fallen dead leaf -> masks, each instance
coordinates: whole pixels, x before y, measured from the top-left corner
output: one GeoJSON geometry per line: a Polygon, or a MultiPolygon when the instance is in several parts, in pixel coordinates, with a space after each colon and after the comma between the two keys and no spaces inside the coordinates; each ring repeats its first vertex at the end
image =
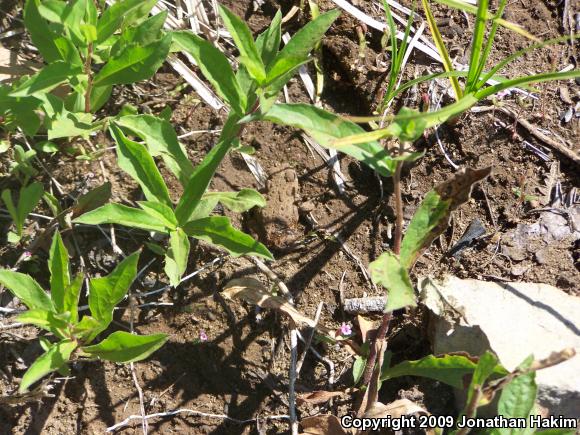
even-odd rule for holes
{"type": "Polygon", "coordinates": [[[364,418],[385,418],[389,416],[392,418],[399,418],[406,415],[419,414],[428,414],[427,411],[415,403],[408,399],[400,399],[386,405],[380,402],[376,402],[364,413],[364,418]]]}
{"type": "Polygon", "coordinates": [[[305,324],[336,341],[343,346],[354,355],[360,355],[361,351],[360,346],[352,340],[342,338],[337,330],[328,328],[301,313],[291,304],[285,299],[281,297],[272,295],[261,282],[253,278],[241,278],[232,280],[226,284],[222,294],[225,298],[231,300],[240,299],[263,308],[278,310],[290,317],[296,324],[305,324]]]}
{"type": "Polygon", "coordinates": [[[332,398],[341,396],[346,393],[340,391],[334,392],[319,390],[311,392],[297,395],[297,403],[300,404],[304,403],[315,404],[322,404],[327,402],[332,398]]]}
{"type": "Polygon", "coordinates": [[[263,308],[279,310],[287,315],[297,324],[305,324],[320,331],[325,334],[335,338],[337,332],[316,323],[314,320],[302,314],[288,302],[284,298],[270,294],[263,284],[259,281],[253,278],[240,278],[229,281],[222,292],[223,297],[231,300],[240,299],[263,308]]]}
{"type": "Polygon", "coordinates": [[[368,320],[362,316],[358,314],[357,319],[357,320],[363,343],[367,342],[368,337],[369,333],[377,329],[376,325],[375,327],[375,322],[368,320]]]}

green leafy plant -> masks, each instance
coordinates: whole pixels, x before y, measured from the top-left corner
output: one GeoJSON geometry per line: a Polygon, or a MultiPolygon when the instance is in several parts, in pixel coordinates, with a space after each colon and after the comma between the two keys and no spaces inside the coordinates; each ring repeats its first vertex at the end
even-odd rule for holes
{"type": "Polygon", "coordinates": [[[113,311],[126,295],[137,274],[138,252],[131,255],[121,262],[108,276],[90,279],[88,302],[91,314],[80,318],[78,303],[83,280],[82,273],[72,278],[69,269],[69,255],[60,235],[57,231],[52,242],[48,264],[50,272],[50,292],[46,292],[33,278],[28,275],[4,269],[0,271],[0,283],[7,288],[29,308],[15,318],[18,322],[34,325],[51,333],[57,341],[41,337],[41,344],[45,351],[28,369],[24,375],[20,384],[19,391],[24,392],[34,383],[53,371],[68,372],[67,363],[77,357],[127,363],[142,360],[161,347],[167,339],[166,334],[158,334],[141,336],[121,331],[114,332],[97,344],[90,345],[97,336],[108,328],[113,319],[113,311]]]}
{"type": "MultiPolygon", "coordinates": [[[[540,415],[536,405],[538,388],[535,381],[536,371],[560,363],[573,356],[565,351],[559,355],[543,361],[534,361],[533,356],[528,357],[521,365],[511,372],[505,369],[492,352],[487,351],[478,358],[451,354],[437,356],[429,355],[416,361],[405,361],[392,366],[385,364],[382,369],[380,379],[386,381],[403,376],[417,376],[429,378],[467,392],[464,410],[457,419],[457,423],[462,422],[464,417],[471,419],[477,416],[478,408],[491,405],[498,396],[496,414],[508,419],[523,418],[527,423],[525,429],[499,428],[478,430],[478,433],[493,435],[506,434],[552,433],[573,435],[574,429],[559,429],[555,432],[551,431],[535,430],[529,427],[530,415],[540,415]]],[[[471,430],[468,426],[449,431],[450,434],[465,435],[471,430]]],[[[384,359],[389,362],[390,357],[384,359]]]]}
{"type": "Polygon", "coordinates": [[[174,131],[166,120],[145,115],[120,116],[111,123],[110,131],[117,144],[119,166],[140,184],[146,199],[139,203],[140,209],[114,204],[109,204],[77,218],[74,222],[87,224],[116,223],[169,235],[165,269],[172,285],[177,285],[186,268],[190,245],[188,237],[204,240],[224,248],[232,255],[256,255],[272,259],[271,253],[261,244],[246,234],[233,228],[226,217],[208,216],[218,202],[235,211],[244,211],[254,206],[265,206],[264,200],[258,192],[248,189],[237,192],[206,192],[215,171],[228,152],[239,145],[238,139],[247,121],[267,119],[263,114],[273,106],[279,92],[301,65],[308,61],[310,52],[340,13],[333,11],[321,15],[299,30],[284,48],[280,50],[281,32],[281,14],[277,13],[268,29],[254,40],[245,22],[221,5],[220,14],[240,53],[238,70],[236,74],[224,54],[207,41],[188,31],[172,32],[173,50],[186,52],[194,57],[202,73],[228,105],[230,111],[217,144],[197,167],[192,166],[178,141],[174,131]],[[184,187],[183,194],[175,206],[171,201],[167,187],[156,166],[152,156],[160,156],[184,187]],[[136,135],[145,141],[146,146],[128,139],[124,133],[136,135]]]}
{"type": "Polygon", "coordinates": [[[2,110],[9,120],[3,127],[13,127],[15,123],[21,123],[25,134],[34,135],[41,124],[35,111],[40,108],[44,113],[44,124],[48,131],[49,139],[79,135],[86,136],[100,125],[93,125],[91,114],[104,105],[110,96],[114,85],[132,83],[150,78],[158,69],[169,53],[172,36],[162,31],[167,12],[147,17],[157,0],[121,0],[108,7],[104,3],[91,0],[27,0],[24,7],[24,23],[32,41],[48,64],[35,74],[8,87],[0,87],[0,98],[5,104],[2,110]],[[50,93],[53,89],[67,85],[71,91],[62,99],[50,93]]]}
{"type": "Polygon", "coordinates": [[[3,190],[1,196],[2,201],[3,201],[14,224],[15,232],[11,231],[7,235],[9,243],[18,243],[21,239],[23,235],[23,230],[26,219],[38,204],[43,195],[44,191],[42,184],[38,183],[31,183],[31,184],[20,189],[18,203],[15,204],[13,199],[12,192],[8,189],[3,190]]]}
{"type": "Polygon", "coordinates": [[[112,223],[169,235],[169,246],[165,256],[165,270],[173,286],[178,285],[186,269],[190,250],[189,236],[224,248],[232,255],[255,255],[270,259],[274,258],[266,247],[248,235],[234,228],[227,217],[209,215],[219,202],[235,212],[243,212],[255,206],[265,206],[265,199],[254,189],[244,189],[239,192],[205,192],[217,164],[216,157],[212,152],[194,169],[178,141],[175,132],[166,120],[147,115],[135,115],[121,118],[111,124],[111,132],[117,144],[119,166],[138,182],[143,191],[146,201],[138,201],[139,209],[119,204],[107,204],[77,218],[72,222],[88,224],[112,223]],[[168,190],[151,154],[162,156],[167,166],[182,183],[184,188],[183,195],[174,206],[168,190]],[[143,138],[148,146],[128,139],[121,127],[143,138]]]}

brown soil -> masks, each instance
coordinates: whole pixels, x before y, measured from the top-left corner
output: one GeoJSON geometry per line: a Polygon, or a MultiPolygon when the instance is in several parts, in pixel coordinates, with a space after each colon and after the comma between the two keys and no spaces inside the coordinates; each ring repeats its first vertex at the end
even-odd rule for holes
{"type": "MultiPolygon", "coordinates": [[[[172,338],[148,360],[135,366],[148,414],[183,408],[244,419],[287,413],[289,350],[287,320],[272,312],[257,312],[253,306],[225,301],[218,293],[232,277],[261,276],[249,260],[228,258],[211,266],[179,288],[142,300],[172,304],[141,308],[135,326],[138,333],[167,333],[172,338]],[[207,332],[208,342],[196,342],[201,331],[207,332]]],[[[569,293],[578,294],[580,245],[567,240],[549,244],[539,241],[516,261],[501,251],[502,240],[520,224],[533,224],[539,217],[532,209],[546,206],[546,181],[553,165],[560,165],[558,178],[565,193],[580,185],[578,168],[559,153],[554,153],[507,117],[491,112],[466,114],[455,125],[440,127],[439,136],[450,158],[459,166],[494,167],[492,176],[473,191],[473,198],[456,212],[450,227],[419,261],[412,276],[446,273],[485,280],[535,281],[554,285],[569,293]],[[456,259],[445,255],[474,218],[480,218],[488,234],[456,259]],[[550,155],[547,163],[521,145],[524,138],[550,155]],[[514,193],[514,188],[539,198],[537,203],[522,202],[514,193]],[[507,124],[507,128],[494,123],[494,116],[507,124]]],[[[289,166],[297,172],[299,184],[297,204],[312,203],[316,229],[302,216],[293,230],[301,243],[289,250],[270,245],[278,260],[270,266],[292,290],[298,310],[312,318],[319,303],[323,303],[321,323],[338,328],[343,321],[355,324],[355,319],[341,311],[340,290],[346,298],[382,294],[366,280],[357,264],[330,235],[337,233],[365,266],[392,244],[388,229],[394,222],[391,179],[382,179],[382,187],[370,169],[343,155],[339,160],[347,181],[346,195],[338,194],[325,163],[308,149],[295,130],[260,122],[247,128],[240,141],[257,149],[255,156],[269,175],[289,166]]],[[[96,434],[132,415],[139,414],[139,400],[128,366],[97,362],[73,365],[69,379],[56,378],[52,398],[16,406],[0,406],[0,434],[96,434]]],[[[344,13],[330,31],[324,46],[326,84],[323,106],[342,114],[367,115],[376,107],[376,91],[385,85],[384,74],[369,70],[365,62],[353,69],[358,56],[357,20],[344,13]]],[[[190,88],[174,96],[171,90],[184,81],[166,66],[150,83],[138,84],[145,93],[119,88],[105,110],[115,114],[125,100],[158,114],[168,104],[173,110],[172,121],[179,133],[220,128],[224,117],[204,105],[190,88]]],[[[575,82],[540,84],[538,100],[507,97],[520,116],[576,145],[580,143],[578,119],[563,125],[558,116],[568,108],[557,95],[563,85],[576,100],[580,90],[575,82]]],[[[414,145],[427,154],[403,172],[403,195],[407,219],[429,189],[454,174],[432,134],[414,145]]],[[[286,433],[286,421],[262,421],[243,425],[214,418],[182,414],[149,421],[150,433],[215,434],[286,433]]],[[[41,352],[35,328],[0,330],[0,391],[3,396],[15,390],[24,370],[41,352]]],[[[309,353],[297,384],[298,392],[352,387],[353,356],[343,348],[316,342],[314,348],[334,362],[335,384],[329,385],[327,367],[309,353]]],[[[388,336],[393,362],[418,358],[430,353],[422,310],[397,312],[388,336]]],[[[386,401],[406,396],[426,405],[433,414],[453,413],[453,395],[445,386],[423,380],[405,378],[385,384],[380,396],[386,401]]],[[[86,162],[61,154],[42,157],[53,176],[73,197],[101,182],[102,171],[97,161],[86,162]]],[[[562,31],[553,1],[510,2],[506,17],[545,39],[559,36],[562,31]]],[[[79,228],[65,239],[83,253],[89,274],[106,273],[119,259],[102,235],[92,228],[79,228]]],[[[564,68],[573,54],[569,46],[561,45],[526,56],[508,68],[507,76],[564,68]]],[[[215,190],[236,190],[246,187],[259,188],[239,152],[228,155],[210,187],[215,190]]],[[[102,159],[108,180],[113,183],[113,199],[126,202],[140,198],[136,185],[117,168],[113,151],[107,151],[102,159]]],[[[248,2],[222,1],[247,20],[256,33],[266,27],[275,11],[275,2],[267,1],[260,11],[252,12],[248,2]]],[[[161,259],[145,248],[140,266],[154,260],[136,290],[147,291],[166,285],[161,259]]],[[[335,399],[332,405],[300,405],[300,419],[324,410],[339,415],[353,410],[354,397],[347,395],[335,399]]],[[[199,162],[216,141],[215,133],[201,133],[183,139],[192,161],[199,162]]],[[[148,240],[147,233],[117,228],[117,243],[126,252],[132,252],[148,240]]],[[[494,60],[525,46],[525,40],[500,29],[494,60]]],[[[188,271],[193,271],[222,254],[202,243],[193,245],[188,271]]],[[[459,30],[447,32],[448,43],[467,48],[465,16],[455,12],[451,20],[459,30]]],[[[46,274],[46,253],[41,253],[21,269],[42,281],[46,274]]],[[[365,56],[373,62],[380,50],[380,34],[369,29],[365,56]]],[[[431,62],[419,55],[413,56],[406,74],[422,74],[431,62]]],[[[298,77],[288,86],[292,101],[309,101],[298,77]]],[[[18,254],[6,248],[0,260],[3,266],[12,265],[18,254]]],[[[128,329],[128,309],[118,316],[113,329],[128,329]]],[[[292,32],[306,21],[302,16],[289,22],[285,30],[292,32]]],[[[141,433],[140,424],[133,420],[121,433],[141,433]]],[[[246,218],[228,213],[236,227],[247,227],[246,218]]],[[[180,196],[176,180],[169,181],[173,196],[180,196]]],[[[436,9],[438,20],[448,16],[449,9],[436,9]]],[[[106,148],[110,141],[103,135],[97,143],[106,148]]],[[[323,11],[334,3],[320,0],[323,11]]],[[[405,104],[419,105],[419,97],[405,104]]],[[[286,13],[291,2],[281,2],[286,13]]],[[[81,267],[77,257],[72,267],[81,267]]],[[[357,2],[363,10],[367,2],[357,2]]]]}

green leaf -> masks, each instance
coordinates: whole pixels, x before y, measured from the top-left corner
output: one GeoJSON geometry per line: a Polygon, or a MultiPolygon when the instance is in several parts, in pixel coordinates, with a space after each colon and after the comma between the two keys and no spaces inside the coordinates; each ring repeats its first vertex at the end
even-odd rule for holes
{"type": "Polygon", "coordinates": [[[207,189],[217,168],[227,153],[233,145],[233,140],[230,138],[234,136],[233,131],[238,131],[237,120],[236,116],[230,115],[223,129],[221,138],[217,145],[210,150],[201,163],[196,166],[192,175],[175,209],[175,214],[179,223],[183,224],[189,221],[194,212],[198,206],[203,195],[207,189]]]}
{"type": "Polygon", "coordinates": [[[3,189],[1,196],[2,200],[6,206],[8,212],[16,226],[21,233],[22,223],[20,221],[19,212],[13,201],[12,194],[9,189],[3,189]]]}
{"type": "Polygon", "coordinates": [[[192,174],[194,169],[192,164],[188,158],[184,148],[179,142],[174,129],[168,121],[149,115],[137,115],[133,116],[124,116],[114,122],[121,127],[140,137],[146,144],[152,157],[161,156],[168,169],[178,178],[181,184],[185,186],[192,174]]]}
{"type": "Polygon", "coordinates": [[[68,252],[63,242],[59,232],[55,231],[50,250],[49,255],[48,267],[51,275],[50,280],[51,298],[58,313],[62,313],[66,311],[65,304],[65,290],[69,288],[70,284],[69,259],[68,252]]]}
{"type": "MultiPolygon", "coordinates": [[[[441,35],[429,4],[427,0],[422,0],[423,8],[425,12],[427,21],[432,34],[435,45],[442,59],[445,72],[453,71],[453,67],[451,59],[441,35]]],[[[462,100],[463,92],[457,78],[458,77],[450,77],[450,81],[454,91],[456,101],[462,100]]]]}
{"type": "Polygon", "coordinates": [[[408,306],[416,306],[414,290],[407,272],[406,268],[402,266],[399,257],[393,253],[389,252],[385,252],[376,260],[370,264],[369,268],[372,279],[375,283],[384,286],[388,291],[387,303],[385,311],[393,311],[408,306]]]}
{"type": "Polygon", "coordinates": [[[165,259],[165,272],[170,280],[170,284],[174,287],[178,286],[184,273],[185,273],[187,266],[190,249],[190,243],[187,235],[180,227],[175,231],[171,231],[170,234],[169,247],[165,259]]]}
{"type": "Polygon", "coordinates": [[[335,149],[353,157],[369,166],[383,176],[390,176],[396,166],[395,162],[378,142],[372,141],[356,145],[345,144],[337,146],[334,140],[364,133],[363,129],[356,124],[324,110],[310,105],[302,104],[276,104],[264,115],[265,119],[278,124],[291,126],[302,129],[324,147],[335,149]]]}
{"type": "Polygon", "coordinates": [[[269,66],[270,64],[275,58],[280,48],[281,38],[281,28],[282,14],[280,10],[278,10],[271,22],[267,30],[261,33],[256,40],[256,47],[261,56],[264,65],[269,66]]]}
{"type": "Polygon", "coordinates": [[[311,21],[299,30],[277,55],[267,75],[267,82],[271,82],[275,79],[285,74],[296,66],[304,61],[315,46],[321,39],[332,24],[340,15],[340,11],[336,9],[320,15],[319,17],[311,21]]]}
{"type": "Polygon", "coordinates": [[[72,330],[72,334],[80,341],[88,345],[103,329],[102,323],[93,317],[84,315],[80,322],[75,325],[72,330]]]}
{"type": "Polygon", "coordinates": [[[80,136],[87,139],[91,133],[102,128],[98,123],[92,125],[92,114],[79,112],[80,113],[74,113],[64,110],[51,119],[47,120],[48,138],[50,140],[58,138],[70,138],[80,136]]]}
{"type": "Polygon", "coordinates": [[[162,346],[168,340],[167,334],[144,335],[134,335],[130,333],[121,331],[117,331],[108,336],[107,338],[96,345],[83,347],[82,351],[96,357],[106,360],[121,363],[127,363],[139,361],[145,359],[162,346]]]}
{"type": "Polygon", "coordinates": [[[167,10],[162,12],[144,20],[142,23],[135,27],[129,27],[124,30],[121,36],[112,48],[111,52],[113,56],[117,55],[122,47],[128,44],[145,46],[154,42],[160,39],[162,29],[168,14],[167,10]]]}
{"type": "Polygon", "coordinates": [[[242,92],[229,62],[223,53],[207,41],[188,31],[178,31],[172,33],[173,37],[173,41],[181,50],[186,52],[193,56],[204,77],[210,82],[220,97],[230,104],[233,110],[239,114],[243,114],[246,109],[246,96],[242,92]]]}
{"type": "Polygon", "coordinates": [[[78,306],[79,298],[82,287],[84,280],[83,274],[79,273],[70,283],[68,287],[65,289],[64,306],[65,311],[70,313],[71,322],[75,324],[78,320],[78,306]]]}
{"type": "Polygon", "coordinates": [[[190,236],[198,239],[203,240],[224,248],[233,256],[250,255],[254,255],[273,260],[273,256],[265,246],[248,235],[234,228],[227,217],[213,216],[189,222],[183,226],[183,230],[190,236]]]}
{"type": "Polygon", "coordinates": [[[145,46],[135,45],[128,46],[116,56],[110,59],[94,78],[94,86],[101,86],[119,84],[128,84],[148,79],[153,76],[167,57],[171,43],[171,36],[170,33],[157,42],[145,46]]]}
{"type": "Polygon", "coordinates": [[[111,196],[111,183],[107,181],[103,184],[94,188],[86,193],[79,196],[73,206],[73,217],[77,216],[83,213],[91,211],[107,203],[111,196]]]}
{"type": "Polygon", "coordinates": [[[148,214],[156,220],[154,221],[163,222],[167,230],[175,230],[178,224],[174,213],[172,209],[166,205],[161,203],[148,201],[138,201],[139,206],[148,214]]]}
{"type": "Polygon", "coordinates": [[[66,2],[59,0],[46,0],[38,5],[38,10],[41,16],[45,19],[51,22],[62,24],[63,20],[64,12],[67,6],[66,2]]]}
{"type": "Polygon", "coordinates": [[[129,227],[142,229],[148,231],[153,231],[163,233],[167,232],[165,221],[157,221],[146,211],[118,204],[108,204],[88,212],[73,220],[73,223],[90,225],[109,224],[117,224],[129,227]]]}
{"type": "Polygon", "coordinates": [[[43,57],[46,62],[55,62],[62,59],[60,51],[56,43],[59,39],[63,39],[53,32],[48,24],[43,18],[39,12],[40,0],[26,0],[24,8],[24,23],[32,41],[43,57]]]}
{"type": "Polygon", "coordinates": [[[124,25],[130,24],[147,16],[158,0],[122,0],[116,2],[111,6],[105,9],[98,21],[97,28],[98,37],[96,42],[99,44],[105,41],[124,25]]]}
{"type": "MultiPolygon", "coordinates": [[[[498,364],[498,359],[493,353],[486,351],[480,358],[473,374],[470,385],[468,389],[467,404],[471,403],[474,394],[482,389],[488,379],[493,373],[498,364]]],[[[482,406],[487,403],[481,403],[481,398],[480,401],[476,406],[482,406]]]]}
{"type": "Polygon", "coordinates": [[[79,76],[83,72],[81,68],[63,61],[57,61],[44,67],[37,73],[32,76],[10,93],[11,96],[16,97],[30,96],[39,93],[45,93],[50,91],[62,83],[69,82],[72,77],[79,76]]]}
{"type": "Polygon", "coordinates": [[[63,331],[69,326],[66,320],[54,314],[54,312],[42,309],[31,309],[17,315],[15,319],[18,322],[26,324],[31,324],[48,331],[60,338],[64,338],[63,331]]]}
{"type": "MultiPolygon", "coordinates": [[[[506,386],[502,390],[498,403],[498,415],[502,415],[506,418],[528,418],[534,407],[535,402],[538,389],[535,380],[535,371],[518,375],[506,386]]],[[[529,368],[533,361],[533,356],[529,356],[518,368],[525,369],[529,368]]],[[[499,433],[506,435],[511,434],[516,434],[518,431],[511,429],[498,429],[499,433]]]]}
{"type": "Polygon", "coordinates": [[[419,138],[424,132],[427,127],[427,121],[421,117],[409,118],[401,118],[407,116],[417,115],[421,112],[403,107],[398,114],[402,116],[396,119],[384,130],[390,135],[397,138],[403,142],[413,142],[419,138]]]}
{"type": "Polygon", "coordinates": [[[256,206],[259,207],[266,207],[266,200],[260,193],[253,189],[243,189],[238,192],[208,192],[203,195],[203,199],[214,203],[213,209],[218,202],[220,202],[231,211],[241,213],[247,211],[256,206]]]}
{"type": "Polygon", "coordinates": [[[259,83],[263,83],[266,77],[266,73],[262,59],[255,44],[250,30],[245,22],[223,5],[219,5],[219,12],[226,27],[230,33],[240,53],[240,62],[245,66],[252,77],[259,83]]]}
{"type": "Polygon", "coordinates": [[[30,386],[48,374],[59,369],[69,361],[70,356],[77,346],[76,342],[68,340],[64,340],[51,346],[48,351],[38,358],[29,368],[24,375],[20,384],[19,389],[20,393],[26,392],[30,386]]]}
{"type": "Polygon", "coordinates": [[[89,297],[88,299],[91,315],[102,324],[102,330],[106,329],[112,320],[114,307],[124,298],[134,280],[137,273],[137,266],[140,252],[135,252],[123,260],[108,276],[100,278],[94,278],[89,281],[89,297]]]}
{"type": "MultiPolygon", "coordinates": [[[[465,388],[464,379],[465,375],[470,375],[475,371],[477,364],[467,357],[458,355],[450,355],[436,356],[430,355],[419,360],[413,361],[406,361],[382,371],[381,376],[381,380],[383,381],[402,376],[421,376],[440,381],[459,389],[465,388]]],[[[505,376],[508,372],[499,364],[493,369],[493,375],[498,376],[505,376]]]]}
{"type": "Polygon", "coordinates": [[[7,288],[26,305],[29,309],[40,309],[50,311],[54,311],[54,306],[49,296],[31,276],[25,274],[4,269],[5,270],[0,270],[0,283],[7,288]]]}
{"type": "Polygon", "coordinates": [[[443,224],[447,226],[450,210],[451,200],[443,200],[439,194],[434,190],[428,192],[420,206],[415,213],[406,231],[401,247],[401,254],[400,256],[402,265],[407,268],[411,267],[418,255],[425,247],[431,243],[434,230],[443,224]]]}
{"type": "Polygon", "coordinates": [[[94,113],[104,106],[109,99],[112,93],[113,85],[107,85],[105,86],[93,86],[91,90],[90,101],[90,107],[91,113],[94,113]]]}
{"type": "Polygon", "coordinates": [[[110,128],[111,133],[117,144],[118,163],[120,167],[139,183],[146,197],[150,201],[156,201],[164,204],[168,206],[172,205],[168,190],[163,179],[158,170],[153,159],[144,145],[132,141],[126,138],[122,131],[116,125],[112,124],[110,128]]]}

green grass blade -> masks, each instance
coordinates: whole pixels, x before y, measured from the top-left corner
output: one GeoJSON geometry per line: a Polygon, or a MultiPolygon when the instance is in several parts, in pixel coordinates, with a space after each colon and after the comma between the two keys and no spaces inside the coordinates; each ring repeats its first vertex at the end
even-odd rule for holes
{"type": "MultiPolygon", "coordinates": [[[[535,41],[539,41],[539,39],[533,35],[528,32],[520,26],[512,22],[499,18],[495,18],[493,14],[488,11],[484,17],[488,20],[496,20],[498,24],[527,38],[535,41]]],[[[433,0],[439,3],[451,7],[476,15],[478,9],[477,7],[463,2],[458,0],[433,0]]]]}
{"type": "Polygon", "coordinates": [[[508,64],[531,51],[536,49],[566,41],[575,39],[580,38],[580,35],[575,35],[571,36],[566,36],[555,38],[537,43],[516,52],[502,60],[485,75],[481,79],[477,87],[478,89],[482,87],[488,80],[494,76],[508,64]]]}
{"type": "MultiPolygon", "coordinates": [[[[477,90],[480,85],[480,79],[483,72],[493,45],[499,24],[496,18],[495,20],[494,19],[492,23],[487,43],[483,52],[480,58],[479,64],[476,72],[474,76],[475,80],[465,87],[470,91],[477,90]]],[[[498,10],[495,17],[500,19],[503,14],[504,10],[507,4],[507,0],[501,0],[499,6],[498,10]]],[[[482,86],[485,82],[481,83],[482,86]]]]}
{"type": "Polygon", "coordinates": [[[488,9],[488,0],[480,0],[477,11],[471,47],[469,67],[466,85],[466,91],[472,87],[473,83],[477,81],[477,71],[482,59],[481,55],[485,33],[486,23],[485,17],[488,9]]]}
{"type": "Polygon", "coordinates": [[[505,81],[496,85],[485,88],[476,93],[475,96],[478,100],[481,100],[506,89],[512,88],[518,86],[549,81],[573,79],[580,77],[580,70],[571,70],[573,71],[543,73],[530,76],[525,76],[505,81]]]}
{"type": "MultiPolygon", "coordinates": [[[[425,11],[427,20],[429,26],[437,49],[442,58],[445,71],[453,71],[453,68],[451,60],[440,33],[430,7],[427,0],[422,0],[423,7],[425,11]]],[[[456,77],[450,77],[450,81],[456,96],[456,100],[460,100],[463,94],[459,82],[456,77]]]]}

